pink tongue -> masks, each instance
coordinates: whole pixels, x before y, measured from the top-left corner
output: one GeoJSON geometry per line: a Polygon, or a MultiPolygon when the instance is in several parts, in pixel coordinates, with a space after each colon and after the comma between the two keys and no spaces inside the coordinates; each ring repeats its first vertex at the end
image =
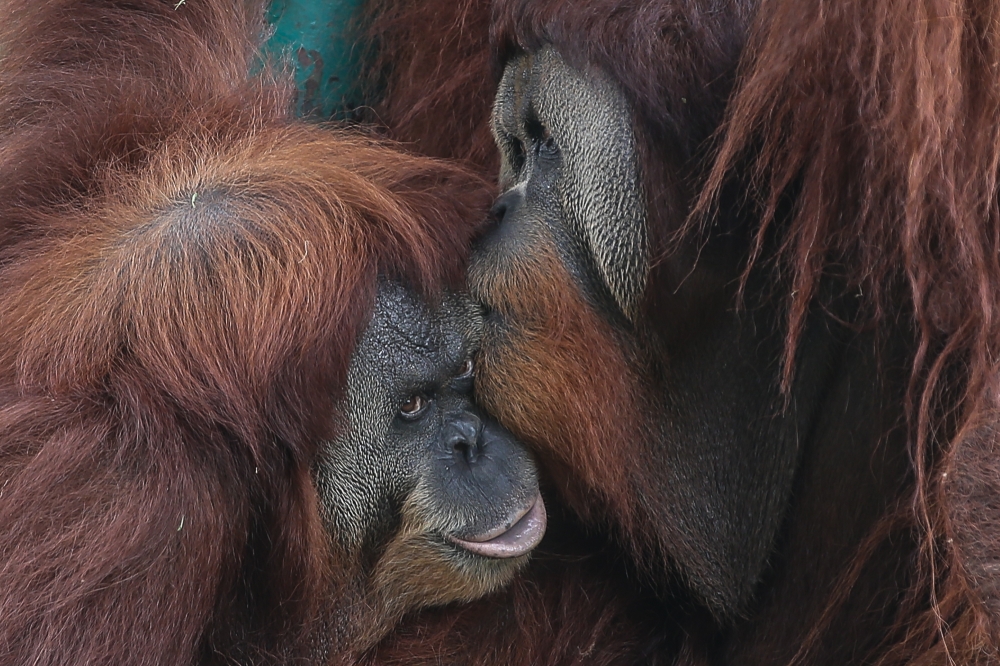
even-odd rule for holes
{"type": "Polygon", "coordinates": [[[531,508],[513,525],[509,529],[497,536],[481,541],[465,540],[450,536],[449,540],[474,554],[494,558],[511,558],[523,555],[531,551],[541,540],[545,531],[547,518],[543,502],[540,493],[531,508]]]}

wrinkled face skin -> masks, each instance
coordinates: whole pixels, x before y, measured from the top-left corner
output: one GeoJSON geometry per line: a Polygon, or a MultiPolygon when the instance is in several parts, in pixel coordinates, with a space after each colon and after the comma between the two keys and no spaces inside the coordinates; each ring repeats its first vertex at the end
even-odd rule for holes
{"type": "Polygon", "coordinates": [[[521,56],[507,67],[499,87],[493,118],[494,133],[502,156],[500,180],[502,195],[497,203],[498,214],[506,223],[479,255],[478,274],[503,271],[500,263],[527,254],[523,244],[543,241],[552,245],[582,288],[602,310],[619,313],[633,321],[638,314],[648,272],[648,256],[644,197],[639,179],[635,141],[629,107],[613,83],[598,72],[580,73],[568,65],[554,48],[547,47],[532,55],[521,56]]]}
{"type": "MultiPolygon", "coordinates": [[[[820,386],[799,388],[783,419],[772,418],[783,409],[775,378],[781,351],[773,310],[734,307],[740,264],[729,245],[684,249],[653,261],[635,123],[629,104],[615,83],[597,68],[572,66],[550,45],[508,61],[494,106],[493,128],[502,159],[496,226],[480,241],[473,256],[469,281],[473,296],[488,309],[476,386],[484,405],[534,449],[566,503],[588,524],[616,531],[657,576],[672,568],[690,591],[720,619],[743,613],[765,568],[789,500],[799,452],[799,433],[809,432],[820,386]]],[[[802,375],[823,378],[829,363],[807,338],[802,344],[802,375]]]]}
{"type": "Polygon", "coordinates": [[[619,455],[619,443],[638,437],[642,422],[639,390],[630,379],[618,327],[627,327],[637,313],[647,271],[644,212],[628,109],[615,87],[602,77],[590,80],[568,67],[556,51],[550,48],[521,57],[507,67],[498,91],[493,120],[494,132],[502,157],[501,194],[493,211],[500,223],[479,242],[468,279],[474,296],[489,309],[483,344],[479,390],[486,405],[534,446],[548,466],[558,469],[553,478],[578,512],[603,514],[608,506],[625,518],[632,513],[626,455],[619,455]],[[619,418],[598,418],[605,412],[619,418]]]}
{"type": "Polygon", "coordinates": [[[423,606],[475,599],[507,583],[543,536],[546,512],[539,493],[535,466],[526,449],[473,402],[474,367],[472,358],[479,344],[482,321],[479,309],[466,297],[448,295],[432,309],[398,284],[381,284],[373,317],[355,350],[349,372],[344,435],[329,444],[314,474],[329,528],[337,546],[363,575],[359,592],[368,611],[349,618],[357,626],[344,630],[362,635],[361,644],[373,642],[405,612],[423,606]]]}

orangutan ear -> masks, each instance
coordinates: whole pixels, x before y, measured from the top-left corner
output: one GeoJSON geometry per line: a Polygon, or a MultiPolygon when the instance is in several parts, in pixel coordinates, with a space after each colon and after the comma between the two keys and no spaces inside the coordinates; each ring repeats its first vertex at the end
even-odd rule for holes
{"type": "Polygon", "coordinates": [[[567,228],[590,261],[594,272],[623,314],[632,322],[636,321],[649,270],[645,199],[639,175],[631,110],[622,93],[608,77],[597,70],[583,72],[571,67],[553,47],[546,47],[535,53],[524,55],[506,68],[496,99],[493,122],[502,155],[501,182],[509,187],[545,168],[558,168],[556,186],[567,228]],[[558,153],[557,167],[545,167],[544,151],[558,153]]]}

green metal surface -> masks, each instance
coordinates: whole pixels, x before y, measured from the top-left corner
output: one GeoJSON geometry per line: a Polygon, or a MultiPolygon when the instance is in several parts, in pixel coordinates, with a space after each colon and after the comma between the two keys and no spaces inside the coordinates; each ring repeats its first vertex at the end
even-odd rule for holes
{"type": "Polygon", "coordinates": [[[363,0],[272,0],[268,12],[268,20],[274,30],[264,46],[265,58],[289,63],[294,67],[298,93],[296,104],[299,115],[321,119],[346,118],[360,105],[359,71],[362,48],[358,45],[356,16],[363,0]]]}

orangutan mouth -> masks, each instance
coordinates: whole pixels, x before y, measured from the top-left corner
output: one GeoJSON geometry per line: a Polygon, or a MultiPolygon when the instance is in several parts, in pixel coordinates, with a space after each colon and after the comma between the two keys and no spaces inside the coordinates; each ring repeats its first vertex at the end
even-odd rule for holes
{"type": "Polygon", "coordinates": [[[540,492],[532,504],[513,520],[513,524],[473,537],[463,539],[453,536],[447,536],[448,540],[471,553],[486,557],[500,559],[514,558],[527,554],[536,547],[543,537],[546,528],[547,518],[545,507],[540,492]]]}

